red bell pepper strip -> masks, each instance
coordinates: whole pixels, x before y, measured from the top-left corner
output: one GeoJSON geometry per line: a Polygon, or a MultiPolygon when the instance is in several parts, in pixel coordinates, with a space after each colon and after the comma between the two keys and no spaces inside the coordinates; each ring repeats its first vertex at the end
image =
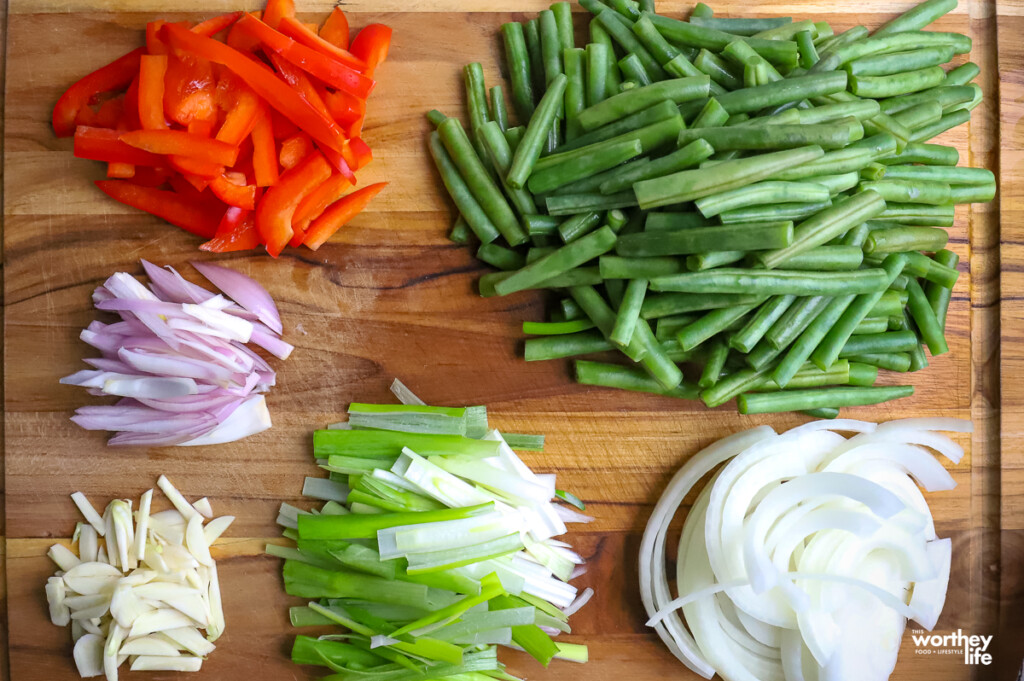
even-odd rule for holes
{"type": "Polygon", "coordinates": [[[137,129],[141,127],[141,122],[139,118],[139,99],[138,95],[139,81],[139,77],[133,79],[125,94],[122,118],[120,123],[117,127],[123,127],[126,129],[137,129]]]}
{"type": "Polygon", "coordinates": [[[144,55],[141,59],[138,90],[138,105],[139,117],[142,128],[152,130],[168,129],[164,113],[164,96],[165,76],[168,64],[168,55],[160,55],[144,55]]]}
{"type": "Polygon", "coordinates": [[[316,32],[309,29],[303,24],[290,17],[283,17],[278,29],[281,33],[297,42],[326,56],[336,60],[362,73],[367,70],[367,63],[351,54],[348,50],[340,48],[319,36],[316,32]]]}
{"type": "Polygon", "coordinates": [[[216,135],[216,139],[234,146],[240,145],[245,138],[249,136],[256,124],[260,110],[260,103],[255,94],[246,85],[237,91],[234,106],[227,110],[224,121],[216,135]]]}
{"type": "Polygon", "coordinates": [[[356,165],[354,170],[360,170],[372,161],[372,150],[361,138],[357,137],[350,140],[350,147],[356,160],[356,165]]]}
{"type": "Polygon", "coordinates": [[[200,161],[228,166],[233,165],[237,159],[239,149],[218,140],[201,137],[179,130],[136,130],[122,133],[120,139],[131,146],[153,153],[170,155],[183,156],[200,161]]]}
{"type": "Polygon", "coordinates": [[[325,40],[342,49],[349,50],[349,23],[345,14],[339,7],[335,7],[319,31],[319,36],[325,40]]]}
{"type": "Polygon", "coordinates": [[[125,98],[120,96],[105,101],[95,110],[90,106],[83,107],[76,118],[76,127],[81,126],[105,128],[115,128],[123,121],[125,114],[125,98]]]}
{"type": "Polygon", "coordinates": [[[134,178],[136,171],[136,166],[125,163],[114,162],[112,163],[108,163],[107,173],[107,177],[111,179],[125,179],[134,178]]]}
{"type": "Polygon", "coordinates": [[[324,102],[332,118],[341,125],[346,126],[350,125],[365,115],[365,102],[339,90],[325,93],[324,102]]]}
{"type": "Polygon", "coordinates": [[[184,174],[206,178],[207,181],[223,173],[225,169],[223,165],[179,155],[167,156],[167,163],[174,169],[184,174]]]}
{"type": "Polygon", "coordinates": [[[320,216],[326,208],[341,198],[347,190],[351,187],[351,183],[339,173],[335,173],[326,181],[306,195],[299,204],[293,216],[293,227],[305,231],[312,220],[320,216]]]}
{"type": "Polygon", "coordinates": [[[145,52],[145,48],[137,48],[131,52],[85,76],[66,90],[58,100],[52,112],[52,125],[55,133],[59,138],[74,135],[76,126],[75,121],[80,110],[88,105],[93,98],[103,93],[118,91],[127,87],[138,74],[140,59],[145,52]]]}
{"type": "Polygon", "coordinates": [[[255,208],[255,185],[246,185],[246,179],[244,175],[239,173],[225,173],[210,180],[209,187],[215,196],[228,205],[250,210],[255,208]]]}
{"type": "Polygon", "coordinates": [[[340,173],[354,185],[356,184],[356,177],[350,166],[342,154],[331,149],[327,149],[318,145],[318,148],[334,169],[340,173]]]}
{"type": "Polygon", "coordinates": [[[295,7],[294,0],[268,0],[266,7],[263,13],[263,21],[271,27],[276,29],[280,21],[285,17],[290,17],[294,18],[295,12],[295,7]]]}
{"type": "Polygon", "coordinates": [[[200,204],[185,198],[175,192],[156,189],[120,180],[103,180],[94,182],[98,188],[112,198],[124,204],[143,210],[163,219],[185,230],[208,239],[213,238],[222,212],[213,213],[209,204],[200,204]]]}
{"type": "Polygon", "coordinates": [[[371,76],[377,67],[386,60],[392,35],[392,28],[382,24],[367,24],[353,39],[349,50],[357,57],[363,60],[368,66],[367,74],[371,76]]]}
{"type": "Polygon", "coordinates": [[[169,53],[169,49],[166,43],[162,39],[160,34],[162,26],[166,23],[164,20],[155,20],[146,24],[146,43],[148,55],[165,55],[169,53]]]}
{"type": "Polygon", "coordinates": [[[197,24],[190,30],[195,33],[202,36],[211,37],[221,31],[230,27],[242,16],[243,12],[240,11],[217,16],[197,24]]]}
{"type": "Polygon", "coordinates": [[[132,183],[150,187],[160,187],[166,183],[171,173],[168,169],[143,166],[136,166],[134,175],[131,179],[132,183]]]}
{"type": "Polygon", "coordinates": [[[179,171],[168,178],[168,182],[175,193],[195,204],[201,204],[205,202],[207,197],[203,195],[208,185],[208,181],[198,176],[183,171],[179,171]]]}
{"type": "Polygon", "coordinates": [[[316,219],[310,224],[304,243],[312,250],[316,250],[339,229],[362,211],[372,199],[378,193],[388,184],[383,182],[370,185],[345,196],[326,209],[321,216],[316,219]]]}
{"type": "Polygon", "coordinates": [[[198,119],[203,120],[216,118],[214,90],[215,82],[211,63],[204,59],[197,59],[189,55],[180,55],[169,58],[165,81],[164,107],[167,117],[183,126],[187,126],[192,121],[198,119]]]}
{"type": "Polygon", "coordinates": [[[251,15],[246,15],[237,24],[240,30],[244,30],[256,37],[267,47],[322,81],[328,85],[348,92],[353,95],[364,99],[368,97],[374,85],[375,81],[351,67],[297,42],[270,27],[251,15]]]}
{"type": "Polygon", "coordinates": [[[191,135],[204,138],[211,138],[215,125],[215,121],[206,119],[195,119],[188,124],[187,128],[187,132],[191,135]]]}
{"type": "Polygon", "coordinates": [[[256,184],[260,187],[268,187],[274,185],[278,180],[279,174],[278,161],[272,120],[266,108],[261,107],[251,134],[253,147],[252,160],[256,184]]]}
{"type": "Polygon", "coordinates": [[[283,169],[288,170],[296,166],[313,151],[313,144],[309,136],[304,133],[298,133],[298,134],[286,139],[281,142],[279,153],[279,161],[280,165],[283,169]]]}
{"type": "MultiPolygon", "coordinates": [[[[239,76],[261,97],[295,124],[327,147],[340,150],[345,139],[333,120],[323,118],[308,102],[281,80],[268,68],[258,63],[241,52],[215,40],[196,35],[185,29],[171,25],[165,25],[163,32],[174,47],[225,66],[239,76]]],[[[244,18],[235,27],[242,25],[244,18]]]]}
{"type": "Polygon", "coordinates": [[[213,239],[199,246],[201,250],[218,253],[256,249],[260,245],[259,234],[256,229],[252,212],[232,206],[226,210],[213,239]]]}
{"type": "Polygon", "coordinates": [[[294,212],[302,198],[314,188],[329,178],[331,174],[330,166],[320,153],[313,153],[297,166],[281,175],[278,182],[268,189],[256,207],[256,225],[270,255],[276,258],[293,236],[292,220],[294,212]]]}
{"type": "Polygon", "coordinates": [[[126,163],[145,166],[159,166],[166,165],[166,161],[160,156],[133,147],[118,139],[121,133],[113,129],[81,126],[76,129],[74,140],[74,154],[76,158],[80,158],[111,163],[126,163]]]}

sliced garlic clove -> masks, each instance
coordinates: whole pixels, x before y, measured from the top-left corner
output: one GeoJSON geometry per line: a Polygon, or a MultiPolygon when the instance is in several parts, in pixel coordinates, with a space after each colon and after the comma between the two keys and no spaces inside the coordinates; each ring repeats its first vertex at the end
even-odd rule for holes
{"type": "Polygon", "coordinates": [[[89,678],[104,674],[103,659],[104,639],[93,633],[85,633],[74,644],[73,656],[79,675],[83,678],[89,678]]]}
{"type": "Polygon", "coordinates": [[[213,565],[213,560],[210,553],[208,544],[205,538],[202,525],[202,518],[198,515],[189,520],[186,530],[186,547],[199,563],[208,567],[213,565]]]}

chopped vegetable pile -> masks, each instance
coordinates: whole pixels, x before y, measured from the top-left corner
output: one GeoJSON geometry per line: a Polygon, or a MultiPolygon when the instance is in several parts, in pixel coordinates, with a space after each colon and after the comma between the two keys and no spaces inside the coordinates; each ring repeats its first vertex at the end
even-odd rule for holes
{"type": "Polygon", "coordinates": [[[971,423],[956,418],[901,419],[881,424],[850,420],[814,421],[779,435],[766,425],[726,437],[698,453],[679,470],[657,504],[645,532],[640,551],[640,588],[649,623],[679,660],[696,673],[710,679],[716,672],[728,681],[752,679],[885,681],[893,671],[907,619],[931,631],[944,606],[951,565],[951,540],[937,538],[929,507],[917,485],[928,491],[951,490],[956,483],[929,448],[957,464],[964,453],[961,447],[937,431],[971,432],[971,423]],[[679,597],[672,599],[666,567],[666,537],[672,518],[698,481],[719,468],[689,509],[679,541],[676,581],[679,597]],[[855,433],[849,439],[838,432],[855,433]]]}
{"type": "Polygon", "coordinates": [[[267,292],[250,277],[224,267],[197,262],[192,265],[225,295],[216,294],[181,277],[173,268],[160,268],[144,260],[142,264],[150,280],[149,289],[128,273],[117,272],[92,293],[96,309],[117,313],[122,320],[111,324],[94,321],[79,334],[82,340],[100,351],[103,356],[84,360],[92,367],[61,379],[61,383],[84,387],[92,395],[121,397],[117,404],[79,407],[72,420],[84,429],[119,431],[107,444],[113,445],[190,446],[218,444],[237,440],[272,427],[263,393],[276,383],[276,374],[269,364],[246,344],[251,343],[284,360],[294,348],[279,337],[284,329],[276,306],[267,292]]]}
{"type": "Polygon", "coordinates": [[[295,663],[326,666],[338,675],[330,678],[382,681],[513,679],[496,657],[497,644],[523,649],[546,666],[554,658],[586,662],[587,646],[555,642],[551,637],[571,631],[567,619],[594,594],[590,588],[581,593],[568,582],[583,573],[582,558],[556,536],[566,533],[566,522],[588,522],[590,518],[554,501],[584,507],[573,495],[555,488],[555,475],[532,473],[510,446],[543,447],[542,436],[502,435],[488,426],[485,407],[450,408],[426,406],[396,380],[392,388],[405,405],[351,404],[348,421],[314,433],[314,456],[330,478],[306,478],[303,495],[327,502],[310,512],[283,503],[278,520],[292,546],[267,545],[267,553],[286,559],[283,568],[286,592],[312,601],[290,609],[291,623],[297,627],[336,625],[345,633],[296,638],[291,654],[295,663]]]}
{"type": "Polygon", "coordinates": [[[230,13],[199,23],[154,21],[146,25],[146,44],[79,80],[62,95],[53,111],[52,127],[59,137],[74,136],[75,157],[107,162],[107,179],[95,184],[112,199],[148,212],[207,240],[200,248],[216,253],[263,247],[275,258],[287,245],[318,249],[331,235],[360,212],[383,187],[383,182],[345,193],[357,183],[355,173],[372,160],[371,150],[361,137],[374,72],[387,56],[392,29],[380,24],[368,24],[349,42],[348,19],[338,7],[320,28],[297,20],[293,0],[269,0],[264,13],[230,13]]]}
{"type": "Polygon", "coordinates": [[[871,33],[861,25],[835,36],[828,23],[777,18],[717,18],[701,3],[688,22],[656,14],[652,2],[580,0],[592,15],[589,44],[576,47],[569,2],[557,2],[533,20],[501,26],[515,127],[500,84],[487,91],[479,62],[464,67],[469,125],[432,110],[431,154],[459,214],[450,238],[462,244],[478,239],[477,257],[500,270],[479,279],[481,296],[506,295],[529,289],[556,289],[560,297],[548,323],[524,323],[528,362],[617,350],[633,363],[575,362],[579,383],[658,393],[718,406],[736,397],[741,414],[799,410],[834,418],[840,407],[872,404],[911,395],[913,386],[874,387],[878,371],[913,372],[929,364],[922,343],[933,357],[949,351],[944,331],[959,256],[946,248],[957,204],[992,200],[996,184],[990,170],[958,167],[958,150],[928,140],[967,121],[981,99],[977,65],[968,61],[946,71],[940,66],[972,49],[968,35],[921,30],[956,6],[956,0],[928,0],[871,33]]]}
{"type": "Polygon", "coordinates": [[[45,589],[52,624],[71,627],[74,662],[82,678],[104,675],[108,681],[118,681],[118,668],[127,660],[132,671],[199,671],[225,627],[217,569],[209,548],[235,519],[229,515],[212,519],[212,509],[206,497],[190,504],[164,475],[156,482],[174,508],[152,511],[152,488],[142,494],[138,510],[133,513],[131,500],[114,499],[101,517],[81,491],[71,496],[87,522],[76,527],[77,554],[62,544],[53,545],[48,554],[60,569],[55,576],[48,579],[45,589]]]}

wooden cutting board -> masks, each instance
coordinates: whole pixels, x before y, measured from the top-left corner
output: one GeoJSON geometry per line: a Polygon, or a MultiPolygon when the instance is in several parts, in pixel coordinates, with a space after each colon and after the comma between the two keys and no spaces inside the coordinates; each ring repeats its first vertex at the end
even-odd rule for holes
{"type": "MultiPolygon", "coordinates": [[[[377,158],[360,180],[391,182],[369,211],[318,252],[287,250],[278,261],[259,255],[218,258],[259,279],[278,301],[295,354],[276,364],[280,383],[268,398],[276,427],[237,444],[195,449],[108,449],[103,434],[82,431],[67,420],[74,407],[90,401],[81,390],[58,385],[56,379],[80,369],[90,349],[78,340],[79,330],[94,318],[89,293],[114,271],[140,272],[139,258],[176,267],[194,279],[190,259],[214,260],[188,234],[106,199],[90,183],[102,175],[100,164],[72,158],[70,140],[55,140],[48,123],[53,101],[75,79],[141,43],[142,29],[152,18],[197,19],[224,11],[261,8],[255,0],[8,0],[4,161],[4,443],[6,568],[9,674],[11,681],[75,679],[68,631],[49,624],[41,586],[54,568],[43,554],[54,539],[70,535],[78,516],[67,495],[81,489],[99,506],[115,496],[138,497],[163,472],[190,498],[209,496],[217,514],[230,513],[238,519],[218,548],[228,627],[202,674],[221,681],[312,677],[286,660],[291,638],[277,560],[262,555],[280,502],[298,503],[303,476],[317,474],[310,452],[311,430],[341,418],[348,401],[391,401],[387,385],[398,376],[431,404],[486,404],[500,429],[548,434],[546,452],[524,456],[537,471],[558,473],[560,486],[580,494],[597,520],[568,536],[589,561],[590,571],[577,583],[598,589],[596,598],[574,619],[571,640],[590,644],[591,663],[585,667],[556,662],[548,672],[519,655],[502,653],[512,672],[534,679],[694,679],[646,629],[637,591],[636,550],[652,505],[673,472],[699,448],[736,430],[767,422],[780,431],[806,420],[792,415],[741,417],[731,405],[712,411],[687,401],[576,386],[565,362],[523,363],[519,324],[542,316],[541,294],[481,300],[472,285],[485,268],[445,238],[452,216],[425,150],[427,109],[462,114],[461,66],[481,60],[490,83],[497,82],[502,55],[496,33],[503,22],[531,17],[548,3],[536,0],[356,0],[345,4],[355,28],[377,20],[393,26],[396,38],[372,99],[365,136],[377,158]]],[[[929,496],[939,535],[953,537],[955,558],[947,605],[936,631],[995,635],[995,667],[968,667],[957,657],[917,654],[907,636],[894,680],[1012,679],[1020,666],[1024,625],[1024,371],[1024,202],[1024,3],[967,0],[937,28],[970,33],[986,98],[969,123],[943,137],[960,149],[962,162],[1001,173],[1001,203],[959,208],[951,242],[963,261],[949,318],[951,352],[909,378],[918,387],[914,397],[878,407],[848,410],[851,416],[873,420],[946,414],[975,420],[976,432],[960,439],[969,454],[952,470],[958,489],[929,496]]],[[[858,23],[874,27],[911,3],[793,0],[752,13],[828,20],[838,31],[858,23]]],[[[332,4],[321,0],[298,3],[305,21],[322,21],[332,4]]],[[[714,2],[721,15],[751,15],[746,2],[714,2]]],[[[685,7],[676,1],[658,4],[664,13],[679,17],[685,7]]]]}

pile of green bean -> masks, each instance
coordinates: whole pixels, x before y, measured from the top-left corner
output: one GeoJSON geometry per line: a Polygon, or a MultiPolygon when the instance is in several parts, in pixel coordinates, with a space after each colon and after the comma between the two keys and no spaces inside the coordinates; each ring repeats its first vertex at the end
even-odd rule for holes
{"type": "Polygon", "coordinates": [[[981,99],[977,66],[969,61],[948,70],[941,66],[972,48],[968,35],[921,30],[956,6],[956,0],[928,0],[872,32],[860,25],[837,35],[825,22],[714,17],[711,8],[699,3],[688,22],[659,15],[650,0],[580,0],[590,13],[589,43],[578,48],[569,3],[560,1],[529,21],[501,26],[515,127],[500,84],[487,90],[479,62],[464,67],[470,126],[432,110],[429,148],[459,215],[449,238],[461,244],[479,240],[478,258],[498,269],[478,282],[483,296],[554,288],[560,296],[548,322],[524,322],[526,360],[550,360],[618,349],[631,363],[575,361],[578,382],[701,400],[713,408],[735,397],[742,414],[797,410],[833,418],[840,407],[873,404],[913,394],[912,386],[875,387],[878,370],[914,372],[948,349],[944,333],[951,292],[958,275],[956,254],[946,249],[956,204],[989,201],[996,191],[991,171],[958,166],[958,150],[927,140],[966,121],[981,99]]]}

